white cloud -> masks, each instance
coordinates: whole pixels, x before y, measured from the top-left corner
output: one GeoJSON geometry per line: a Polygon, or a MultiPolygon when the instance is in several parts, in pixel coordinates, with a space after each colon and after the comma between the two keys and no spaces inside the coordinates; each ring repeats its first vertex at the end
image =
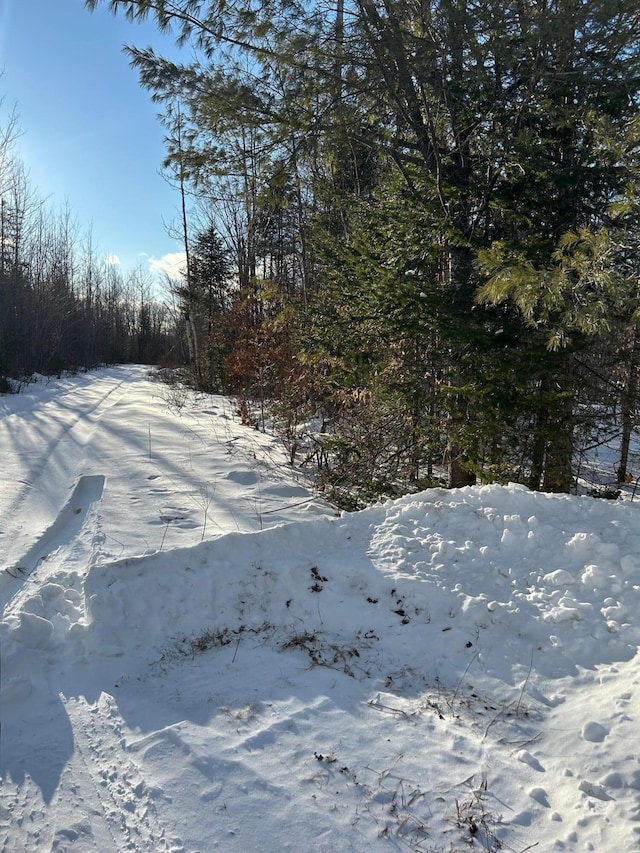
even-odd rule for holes
{"type": "Polygon", "coordinates": [[[166,254],[159,258],[149,258],[148,261],[151,272],[161,275],[167,274],[171,279],[182,279],[184,276],[184,272],[186,264],[186,256],[184,252],[175,252],[166,254]]]}
{"type": "Polygon", "coordinates": [[[118,266],[122,263],[118,255],[113,254],[105,257],[105,263],[108,265],[118,266]]]}

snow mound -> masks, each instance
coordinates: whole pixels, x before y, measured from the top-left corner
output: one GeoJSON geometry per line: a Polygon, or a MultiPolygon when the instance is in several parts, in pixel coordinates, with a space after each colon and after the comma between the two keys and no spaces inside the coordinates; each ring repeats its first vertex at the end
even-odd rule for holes
{"type": "Polygon", "coordinates": [[[341,518],[287,525],[252,534],[231,534],[195,547],[92,567],[84,585],[90,618],[87,640],[93,653],[125,654],[132,641],[151,658],[174,638],[215,630],[246,631],[268,624],[282,629],[312,626],[334,636],[401,626],[400,635],[415,643],[414,631],[431,647],[431,677],[450,667],[453,641],[476,637],[472,647],[482,654],[484,672],[510,683],[512,669],[528,665],[533,649],[537,673],[553,678],[575,674],[579,668],[630,660],[640,643],[640,625],[629,616],[640,611],[640,567],[632,556],[640,551],[640,505],[528,492],[520,487],[489,486],[448,492],[432,490],[341,518]],[[444,633],[450,633],[446,643],[435,641],[444,633]]]}

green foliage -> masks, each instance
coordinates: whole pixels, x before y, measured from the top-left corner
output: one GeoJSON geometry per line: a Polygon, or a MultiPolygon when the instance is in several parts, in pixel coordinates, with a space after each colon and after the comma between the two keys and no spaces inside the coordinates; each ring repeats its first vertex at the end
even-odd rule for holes
{"type": "Polygon", "coordinates": [[[537,266],[527,255],[526,249],[496,240],[489,249],[478,252],[477,265],[488,281],[476,292],[480,303],[499,305],[509,300],[514,303],[528,325],[544,331],[549,349],[555,350],[572,345],[572,334],[587,336],[602,336],[610,332],[623,306],[637,305],[638,288],[637,279],[626,274],[619,261],[620,249],[606,227],[593,232],[583,228],[563,234],[547,266],[537,266]]]}
{"type": "Polygon", "coordinates": [[[302,412],[301,394],[285,394],[291,360],[313,381],[293,384],[333,413],[333,437],[325,443],[345,485],[350,472],[373,495],[393,489],[403,478],[418,481],[448,458],[452,485],[473,477],[518,479],[555,490],[571,487],[571,459],[586,398],[592,406],[603,386],[595,377],[587,394],[577,365],[605,341],[616,351],[616,335],[638,323],[637,193],[640,146],[640,18],[633,0],[599,0],[550,4],[399,0],[358,0],[329,12],[324,6],[285,0],[253,3],[200,0],[109,0],[108,6],[135,19],[153,15],[161,28],[170,25],[197,51],[192,64],[178,67],[149,51],[130,50],[144,84],[164,107],[169,136],[168,163],[197,191],[221,198],[236,259],[240,300],[221,309],[237,323],[227,362],[247,386],[282,395],[282,407],[302,412]]]}

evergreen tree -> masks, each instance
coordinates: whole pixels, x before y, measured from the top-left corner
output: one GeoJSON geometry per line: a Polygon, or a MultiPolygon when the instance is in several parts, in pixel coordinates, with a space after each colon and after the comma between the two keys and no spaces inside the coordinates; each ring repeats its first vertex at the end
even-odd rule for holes
{"type": "Polygon", "coordinates": [[[197,360],[194,368],[197,372],[198,386],[207,391],[220,391],[223,384],[222,363],[227,346],[227,334],[224,326],[230,303],[228,291],[232,269],[228,252],[221,239],[215,226],[209,226],[196,235],[189,248],[189,275],[188,280],[173,287],[174,294],[178,297],[183,315],[188,319],[197,360]]]}
{"type": "Polygon", "coordinates": [[[585,398],[583,365],[595,339],[615,326],[621,302],[630,306],[633,280],[621,267],[621,252],[610,250],[615,205],[638,177],[639,16],[632,0],[557,0],[551,3],[491,2],[473,5],[459,0],[354,0],[327,13],[324,7],[277,0],[253,7],[196,0],[109,0],[109,7],[134,19],[151,14],[162,28],[171,23],[200,51],[201,61],[187,67],[175,66],[149,52],[132,51],[144,84],[161,100],[179,94],[188,105],[190,122],[188,160],[194,182],[229,171],[241,177],[246,214],[246,284],[257,280],[257,198],[265,198],[274,163],[286,164],[297,190],[300,247],[304,245],[305,282],[314,279],[314,314],[302,314],[302,328],[315,330],[306,357],[314,350],[329,387],[375,386],[380,396],[402,387],[410,422],[430,424],[413,432],[446,437],[450,485],[464,485],[476,476],[511,476],[554,491],[570,489],[580,400],[585,398]]]}

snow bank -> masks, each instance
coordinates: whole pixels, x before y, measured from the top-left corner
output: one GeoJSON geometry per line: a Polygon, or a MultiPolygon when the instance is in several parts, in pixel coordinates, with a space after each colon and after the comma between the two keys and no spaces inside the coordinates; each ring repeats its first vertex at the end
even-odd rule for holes
{"type": "Polygon", "coordinates": [[[316,626],[339,635],[348,626],[356,631],[401,624],[406,635],[417,629],[431,647],[431,660],[449,664],[452,636],[476,637],[473,648],[481,645],[484,670],[507,682],[514,667],[528,665],[533,650],[537,672],[551,678],[575,673],[577,668],[631,659],[640,641],[640,624],[632,616],[640,607],[640,505],[528,492],[520,486],[489,486],[448,492],[431,490],[342,518],[285,526],[250,535],[231,534],[193,548],[92,567],[85,585],[91,624],[88,633],[92,652],[125,653],[133,639],[152,656],[173,637],[193,635],[205,630],[252,628],[262,624],[316,626]],[[442,633],[455,632],[443,643],[442,633]]]}

